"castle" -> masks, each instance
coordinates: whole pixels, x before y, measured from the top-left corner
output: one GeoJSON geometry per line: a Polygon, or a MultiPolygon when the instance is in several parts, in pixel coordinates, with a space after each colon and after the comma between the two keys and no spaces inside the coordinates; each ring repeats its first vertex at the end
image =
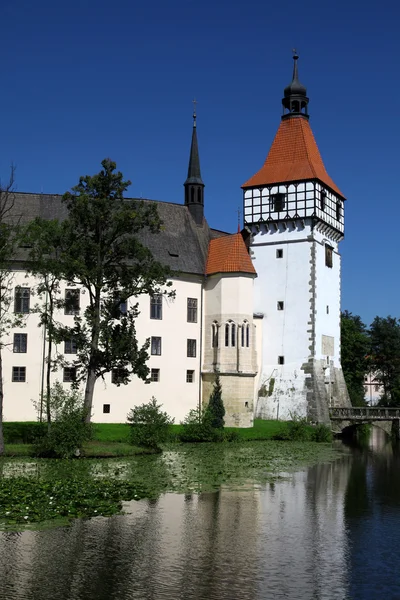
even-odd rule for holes
{"type": "MultiPolygon", "coordinates": [[[[217,370],[220,375],[226,412],[225,421],[228,426],[249,427],[255,417],[288,419],[295,414],[319,422],[329,422],[329,406],[350,404],[340,364],[340,257],[338,247],[344,232],[344,196],[326,171],[310,127],[306,89],[299,81],[296,53],[292,81],[284,91],[282,120],[263,167],[244,184],[244,228],[233,235],[210,228],[204,216],[204,183],[201,175],[195,114],[187,178],[184,184],[184,204],[157,202],[157,208],[164,225],[160,234],[142,232],[141,239],[159,261],[170,266],[175,274],[172,279],[175,298],[142,296],[127,302],[139,301],[140,315],[136,325],[139,343],[150,337],[149,383],[134,377],[128,385],[114,386],[116,374],[110,373],[96,383],[92,417],[94,422],[125,422],[129,409],[154,397],[178,423],[191,410],[208,401],[217,370]]],[[[25,327],[10,331],[9,345],[3,350],[4,420],[34,420],[38,417],[33,402],[43,396],[46,354],[45,333],[32,309],[37,281],[24,271],[24,248],[14,260],[14,311],[26,315],[25,327]]],[[[48,219],[65,218],[65,207],[57,195],[15,193],[15,208],[27,223],[37,216],[48,219]]],[[[74,301],[74,307],[57,316],[60,321],[72,325],[74,312],[85,308],[85,295],[65,284],[61,292],[74,301]]],[[[74,379],[74,367],[66,366],[53,373],[53,378],[68,387],[74,379]]],[[[60,350],[72,365],[75,351],[73,341],[67,339],[60,350]]]]}

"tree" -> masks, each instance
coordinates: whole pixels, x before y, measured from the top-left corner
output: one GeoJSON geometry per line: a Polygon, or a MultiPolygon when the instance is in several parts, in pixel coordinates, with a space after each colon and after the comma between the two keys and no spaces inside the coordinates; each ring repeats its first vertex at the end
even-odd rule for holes
{"type": "Polygon", "coordinates": [[[13,283],[14,275],[11,265],[11,261],[14,255],[18,242],[19,222],[20,218],[14,211],[15,198],[14,185],[15,168],[11,166],[10,176],[8,181],[3,187],[0,183],[0,455],[4,454],[3,417],[4,390],[3,381],[3,364],[2,357],[4,347],[10,343],[8,337],[11,328],[24,325],[22,315],[14,313],[10,311],[13,299],[13,283]]]}
{"type": "Polygon", "coordinates": [[[370,346],[370,342],[366,326],[358,315],[354,315],[348,311],[344,311],[341,315],[341,363],[350,398],[353,406],[361,406],[365,405],[364,381],[366,375],[370,368],[369,362],[366,358],[369,352],[370,346]]]}
{"type": "Polygon", "coordinates": [[[370,359],[371,369],[374,373],[375,380],[379,382],[383,388],[383,395],[381,399],[381,404],[399,406],[400,404],[400,321],[396,318],[389,316],[385,318],[376,316],[370,327],[371,351],[370,359]]]}
{"type": "Polygon", "coordinates": [[[77,355],[77,380],[86,379],[84,404],[88,421],[91,417],[94,388],[97,379],[113,369],[117,369],[119,384],[128,382],[132,374],[146,381],[149,371],[147,366],[149,339],[140,347],[136,338],[135,321],[139,313],[137,303],[121,312],[121,303],[144,294],[163,294],[172,283],[166,281],[170,273],[169,268],[156,261],[148,248],[137,238],[144,228],[155,234],[160,231],[162,225],[155,204],[126,200],[122,197],[131,182],[124,181],[121,173],[115,171],[117,165],[108,158],[102,161],[102,169],[97,175],[81,177],[77,186],[62,197],[69,213],[64,230],[64,245],[66,252],[63,261],[64,278],[87,293],[88,303],[82,314],[75,314],[74,327],[64,327],[58,333],[76,341],[77,355]]]}
{"type": "Polygon", "coordinates": [[[222,395],[222,388],[219,375],[220,374],[216,373],[215,381],[213,385],[213,389],[209,399],[208,407],[208,411],[211,416],[211,427],[218,429],[222,429],[224,426],[224,421],[225,409],[223,404],[222,395]]]}

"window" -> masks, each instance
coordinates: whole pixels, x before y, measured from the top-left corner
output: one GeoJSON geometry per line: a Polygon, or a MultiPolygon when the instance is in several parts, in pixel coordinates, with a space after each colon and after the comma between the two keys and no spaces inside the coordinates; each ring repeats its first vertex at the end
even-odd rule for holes
{"type": "Polygon", "coordinates": [[[105,414],[109,414],[110,412],[110,404],[103,404],[103,413],[105,414]]]}
{"type": "Polygon", "coordinates": [[[190,357],[196,357],[196,340],[194,339],[188,339],[187,342],[187,356],[190,357]]]}
{"type": "Polygon", "coordinates": [[[119,310],[121,315],[126,315],[128,310],[128,305],[127,300],[121,300],[119,306],[119,310]]]}
{"type": "Polygon", "coordinates": [[[75,354],[77,353],[77,349],[76,342],[74,339],[64,340],[64,353],[67,354],[75,354]]]}
{"type": "Polygon", "coordinates": [[[229,345],[229,324],[226,324],[225,327],[225,346],[228,347],[229,345]]]}
{"type": "Polygon", "coordinates": [[[244,347],[245,343],[245,324],[243,324],[241,328],[241,346],[244,347]]]}
{"type": "Polygon", "coordinates": [[[242,326],[241,329],[241,343],[242,347],[249,347],[249,342],[250,328],[249,324],[245,321],[242,326]]]}
{"type": "Polygon", "coordinates": [[[218,346],[218,329],[219,331],[218,325],[217,323],[213,323],[212,326],[212,333],[211,331],[212,337],[212,346],[213,348],[217,348],[218,346]]]}
{"type": "Polygon", "coordinates": [[[161,337],[151,337],[151,355],[161,355],[161,337]]]}
{"type": "Polygon", "coordinates": [[[18,334],[14,334],[13,347],[13,352],[16,353],[26,353],[27,351],[27,334],[25,333],[20,333],[18,334]]]}
{"type": "Polygon", "coordinates": [[[250,326],[251,325],[247,324],[246,329],[246,347],[249,347],[250,337],[250,326]]]}
{"type": "Polygon", "coordinates": [[[279,365],[283,365],[284,363],[284,356],[278,356],[278,363],[279,365]]]}
{"type": "Polygon", "coordinates": [[[80,293],[79,289],[65,289],[65,306],[64,313],[67,315],[74,315],[79,313],[80,307],[80,293]]]}
{"type": "Polygon", "coordinates": [[[187,322],[190,322],[197,323],[197,299],[193,298],[188,298],[187,301],[187,322]]]}
{"type": "Polygon", "coordinates": [[[120,368],[113,368],[111,372],[111,382],[114,384],[119,385],[123,382],[125,377],[127,373],[124,369],[120,368]]]}
{"type": "Polygon", "coordinates": [[[284,210],[285,206],[285,194],[282,193],[279,193],[271,195],[272,209],[272,211],[276,212],[280,212],[284,210]]]}
{"type": "Polygon", "coordinates": [[[235,347],[236,343],[236,327],[234,323],[232,323],[231,326],[231,346],[234,347],[235,347]]]}
{"type": "Polygon", "coordinates": [[[63,381],[66,382],[70,383],[76,381],[76,367],[65,367],[63,371],[63,381]]]}
{"type": "Polygon", "coordinates": [[[277,304],[277,310],[279,311],[283,311],[284,309],[284,301],[278,301],[277,304]]]}
{"type": "Polygon", "coordinates": [[[338,201],[336,203],[336,220],[340,221],[341,217],[341,203],[342,202],[338,201]]]}
{"type": "Polygon", "coordinates": [[[156,319],[161,320],[162,318],[162,297],[161,293],[156,295],[152,296],[150,300],[150,318],[152,319],[156,319]]]}
{"type": "Polygon", "coordinates": [[[329,314],[329,305],[327,305],[326,308],[326,314],[329,314]]]}
{"type": "Polygon", "coordinates": [[[12,381],[15,382],[25,382],[26,380],[26,367],[19,367],[16,366],[12,367],[12,381]]]}
{"type": "Polygon", "coordinates": [[[189,383],[194,383],[194,370],[187,370],[186,373],[186,382],[189,383]]]}
{"type": "Polygon", "coordinates": [[[283,258],[283,249],[277,249],[276,252],[276,258],[279,259],[283,258]]]}
{"type": "Polygon", "coordinates": [[[323,212],[325,209],[326,203],[326,199],[327,195],[325,191],[323,190],[321,190],[320,199],[320,208],[323,212]]]}
{"type": "Polygon", "coordinates": [[[330,246],[326,244],[325,247],[325,263],[327,267],[332,268],[333,266],[333,248],[330,246]]]}
{"type": "Polygon", "coordinates": [[[374,385],[374,389],[377,393],[379,390],[379,385],[375,384],[377,385],[374,385]]]}
{"type": "Polygon", "coordinates": [[[19,287],[19,286],[15,288],[14,309],[14,313],[20,313],[24,314],[29,313],[30,307],[30,288],[24,287],[19,287]]]}
{"type": "Polygon", "coordinates": [[[150,377],[152,382],[159,382],[160,380],[160,369],[158,369],[152,368],[151,371],[151,377],[150,377]]]}

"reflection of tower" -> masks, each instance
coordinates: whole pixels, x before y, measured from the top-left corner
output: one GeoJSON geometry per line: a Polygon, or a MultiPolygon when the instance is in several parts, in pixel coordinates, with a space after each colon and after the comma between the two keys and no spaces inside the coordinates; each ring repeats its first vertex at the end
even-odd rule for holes
{"type": "Polygon", "coordinates": [[[295,53],[292,83],[284,89],[282,120],[263,167],[244,184],[244,219],[258,276],[255,282],[255,312],[263,314],[263,351],[260,383],[268,385],[273,376],[273,390],[271,394],[260,397],[257,411],[259,416],[276,417],[279,402],[279,416],[286,419],[293,412],[319,422],[329,422],[328,404],[346,405],[349,401],[340,363],[340,264],[339,245],[344,233],[344,196],[327,173],[309,124],[307,89],[299,82],[297,65],[298,57],[295,53]]]}

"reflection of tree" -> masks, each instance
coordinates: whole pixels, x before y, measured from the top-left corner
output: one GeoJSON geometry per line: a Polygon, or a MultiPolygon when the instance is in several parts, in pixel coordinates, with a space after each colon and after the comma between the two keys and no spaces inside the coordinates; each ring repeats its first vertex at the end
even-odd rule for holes
{"type": "Polygon", "coordinates": [[[345,498],[345,515],[347,519],[359,516],[366,513],[370,510],[367,481],[367,469],[368,453],[356,455],[353,460],[349,480],[346,491],[345,498]]]}

